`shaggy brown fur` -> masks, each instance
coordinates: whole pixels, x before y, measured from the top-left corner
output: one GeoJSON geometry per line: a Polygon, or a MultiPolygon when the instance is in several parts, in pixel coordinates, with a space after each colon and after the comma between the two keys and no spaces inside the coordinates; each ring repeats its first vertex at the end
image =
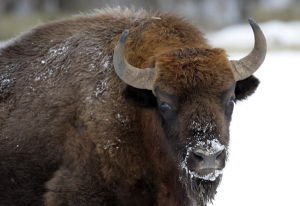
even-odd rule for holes
{"type": "MultiPolygon", "coordinates": [[[[163,206],[188,205],[193,201],[200,205],[204,205],[213,198],[219,179],[214,182],[195,182],[197,190],[189,190],[187,184],[179,181],[183,173],[178,167],[177,156],[183,155],[184,151],[176,152],[189,142],[185,138],[188,134],[189,121],[193,118],[210,119],[217,127],[211,131],[220,136],[219,142],[228,145],[228,137],[229,118],[224,117],[224,103],[232,94],[231,89],[235,84],[225,52],[220,49],[214,49],[207,45],[201,34],[196,28],[180,18],[167,14],[149,14],[143,11],[134,12],[129,10],[109,9],[99,11],[93,14],[80,16],[39,26],[17,38],[11,44],[0,50],[0,205],[29,206],[124,205],[159,205],[163,206]],[[176,129],[167,128],[167,124],[158,111],[156,97],[149,91],[136,89],[126,85],[116,75],[113,70],[112,59],[113,50],[120,35],[125,28],[131,30],[126,45],[126,55],[128,62],[137,67],[154,67],[158,70],[155,86],[175,96],[177,100],[178,114],[176,129]],[[178,140],[169,138],[178,135],[178,140]]],[[[255,90],[257,83],[252,76],[250,81],[245,80],[241,86],[237,86],[237,98],[243,98],[255,90]]]]}

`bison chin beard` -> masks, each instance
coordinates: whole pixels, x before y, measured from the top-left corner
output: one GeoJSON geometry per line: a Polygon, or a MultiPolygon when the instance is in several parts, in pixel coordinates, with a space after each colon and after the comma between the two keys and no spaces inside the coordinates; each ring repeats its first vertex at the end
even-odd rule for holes
{"type": "Polygon", "coordinates": [[[222,174],[218,174],[213,178],[209,180],[204,179],[198,175],[194,172],[188,169],[188,168],[185,164],[185,160],[182,160],[180,166],[180,174],[179,179],[181,183],[182,184],[188,198],[189,203],[186,205],[195,206],[206,206],[208,202],[212,202],[216,193],[216,190],[222,178],[222,174]]]}
{"type": "Polygon", "coordinates": [[[200,177],[194,176],[189,174],[184,171],[182,171],[182,175],[180,177],[180,181],[184,188],[186,192],[187,196],[189,200],[189,204],[187,205],[196,206],[206,206],[208,202],[210,202],[213,200],[216,193],[216,190],[221,180],[222,176],[223,175],[220,175],[213,181],[204,180],[199,178],[200,177]]]}

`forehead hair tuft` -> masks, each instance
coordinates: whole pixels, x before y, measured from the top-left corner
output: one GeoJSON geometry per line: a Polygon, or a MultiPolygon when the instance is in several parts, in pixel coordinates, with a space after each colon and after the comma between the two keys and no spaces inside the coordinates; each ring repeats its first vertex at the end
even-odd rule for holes
{"type": "Polygon", "coordinates": [[[171,87],[175,91],[189,92],[188,90],[200,89],[212,92],[220,92],[227,88],[234,83],[233,75],[231,70],[229,61],[227,60],[227,56],[224,50],[220,49],[200,48],[183,48],[165,53],[157,57],[156,63],[157,75],[156,84],[164,84],[160,87],[171,87]]]}

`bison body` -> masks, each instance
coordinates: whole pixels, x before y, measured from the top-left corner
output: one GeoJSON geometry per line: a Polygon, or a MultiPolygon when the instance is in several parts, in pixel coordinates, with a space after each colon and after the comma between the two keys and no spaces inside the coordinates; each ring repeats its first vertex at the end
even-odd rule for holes
{"type": "Polygon", "coordinates": [[[127,205],[204,205],[213,198],[222,175],[215,171],[200,173],[212,168],[201,169],[198,163],[204,154],[210,155],[220,151],[216,168],[220,173],[225,164],[229,139],[228,131],[233,102],[252,94],[258,85],[258,80],[250,74],[242,80],[236,81],[230,62],[223,50],[211,48],[206,42],[198,29],[181,19],[169,14],[151,14],[141,11],[106,9],[88,15],[76,16],[72,18],[39,26],[22,35],[0,50],[0,205],[25,206],[127,205]],[[117,75],[113,61],[116,46],[121,34],[125,29],[129,29],[124,56],[129,64],[137,68],[155,68],[155,81],[152,89],[138,88],[129,84],[117,75]],[[201,146],[207,152],[199,154],[192,150],[201,146]]]}

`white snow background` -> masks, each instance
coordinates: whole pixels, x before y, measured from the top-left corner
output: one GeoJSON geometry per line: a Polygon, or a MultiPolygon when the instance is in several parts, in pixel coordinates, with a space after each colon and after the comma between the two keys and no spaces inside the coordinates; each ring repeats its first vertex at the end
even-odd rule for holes
{"type": "MultiPolygon", "coordinates": [[[[300,136],[299,132],[300,124],[300,22],[274,22],[260,24],[268,42],[268,52],[265,61],[261,67],[255,74],[261,82],[256,92],[246,100],[236,104],[233,114],[231,128],[230,154],[216,198],[212,205],[217,206],[263,206],[267,205],[278,206],[300,206],[300,200],[299,196],[300,187],[300,136]]],[[[230,59],[239,59],[252,49],[253,37],[250,26],[246,24],[229,27],[215,33],[207,34],[210,43],[214,46],[226,49],[230,59]],[[240,52],[232,52],[240,50],[240,52]]]]}
{"type": "MultiPolygon", "coordinates": [[[[289,22],[275,21],[276,20],[259,24],[267,38],[269,50],[286,48],[291,49],[296,49],[300,50],[300,21],[291,21],[289,22]]],[[[239,25],[235,25],[227,27],[219,31],[210,33],[206,35],[212,45],[219,46],[217,47],[238,51],[249,49],[253,44],[251,37],[252,32],[251,27],[247,24],[243,24],[239,25]]]]}
{"type": "MultiPolygon", "coordinates": [[[[224,173],[223,178],[213,205],[218,206],[264,206],[268,205],[277,206],[300,206],[299,194],[300,180],[300,136],[299,132],[300,126],[300,66],[300,22],[280,22],[274,21],[260,24],[267,38],[269,50],[265,62],[255,74],[260,79],[261,83],[255,94],[244,101],[236,104],[232,120],[231,129],[230,155],[224,173]]],[[[252,28],[247,24],[228,27],[218,32],[206,34],[211,45],[226,49],[230,59],[238,59],[251,50],[253,42],[252,28]]],[[[0,47],[6,44],[0,42],[0,47]]]]}

